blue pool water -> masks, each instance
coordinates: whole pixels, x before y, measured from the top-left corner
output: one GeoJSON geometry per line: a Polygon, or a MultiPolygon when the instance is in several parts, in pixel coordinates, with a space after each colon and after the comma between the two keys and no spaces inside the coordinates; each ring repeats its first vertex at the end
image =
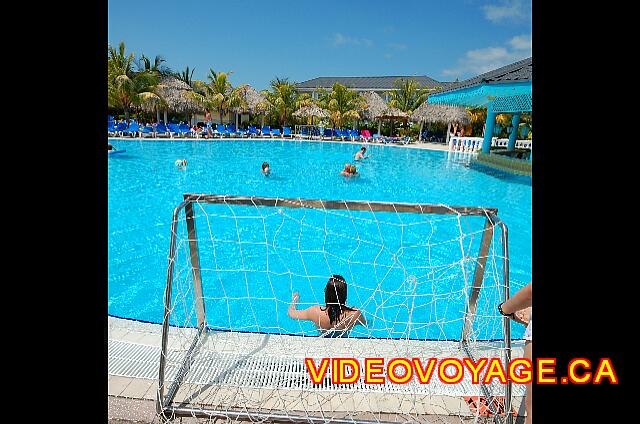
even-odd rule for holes
{"type": "MultiPolygon", "coordinates": [[[[260,140],[186,141],[111,141],[126,153],[109,157],[109,291],[108,308],[110,315],[161,323],[173,209],[182,201],[182,193],[204,193],[254,196],[385,201],[495,207],[509,228],[510,273],[512,293],[531,279],[531,179],[511,176],[482,167],[469,166],[468,160],[443,152],[374,145],[368,148],[369,159],[357,167],[361,175],[349,180],[338,175],[345,162],[351,161],[358,145],[339,143],[260,140]],[[263,161],[269,161],[273,174],[267,178],[259,172],[263,161]],[[189,161],[186,171],[179,171],[174,164],[177,158],[189,161]]],[[[213,327],[241,331],[281,332],[310,335],[314,333],[312,324],[292,321],[285,314],[293,291],[300,291],[303,306],[322,302],[326,274],[341,273],[351,284],[348,303],[362,307],[371,325],[369,336],[459,339],[465,297],[460,284],[460,267],[423,269],[426,258],[442,264],[454,261],[460,254],[452,242],[437,249],[438,242],[459,234],[453,222],[413,225],[420,217],[377,217],[380,221],[400,219],[405,226],[381,225],[368,221],[368,217],[336,215],[331,222],[333,236],[327,240],[323,232],[324,216],[297,210],[260,212],[257,219],[240,220],[245,227],[239,230],[237,216],[257,214],[250,208],[218,206],[196,213],[208,323],[213,327]],[[402,267],[390,266],[400,246],[418,245],[428,239],[429,250],[407,249],[402,252],[402,267]],[[412,290],[404,281],[410,273],[426,286],[413,292],[413,297],[401,294],[412,290]],[[359,236],[363,241],[381,236],[385,249],[374,243],[356,243],[359,236]],[[423,323],[407,330],[406,322],[423,323]],[[245,244],[231,242],[239,237],[245,244]],[[332,255],[317,253],[323,249],[332,255]]],[[[478,330],[481,338],[498,338],[499,322],[478,330]]],[[[471,252],[476,254],[479,237],[469,240],[471,252]]],[[[522,336],[523,327],[514,325],[514,337],[522,336]]],[[[496,303],[489,293],[483,302],[496,303]]],[[[193,318],[183,316],[182,323],[193,318]]],[[[479,224],[471,221],[469,229],[479,224]]]]}

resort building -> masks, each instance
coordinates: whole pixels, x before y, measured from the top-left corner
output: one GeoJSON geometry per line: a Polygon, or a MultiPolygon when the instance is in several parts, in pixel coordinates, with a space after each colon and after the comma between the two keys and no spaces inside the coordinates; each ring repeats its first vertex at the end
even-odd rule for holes
{"type": "Polygon", "coordinates": [[[369,77],[319,77],[296,84],[298,93],[310,93],[314,99],[317,99],[319,89],[323,89],[329,91],[335,83],[339,83],[347,87],[360,93],[369,91],[373,91],[380,95],[385,101],[389,100],[388,92],[399,90],[394,84],[397,80],[415,80],[423,87],[440,90],[448,89],[455,83],[451,82],[440,82],[427,76],[373,76],[369,77]]]}
{"type": "MultiPolygon", "coordinates": [[[[532,112],[532,56],[513,63],[460,82],[429,97],[429,103],[436,104],[444,104],[467,107],[481,108],[487,108],[487,116],[482,146],[482,152],[488,154],[490,150],[495,127],[495,119],[498,114],[508,113],[512,115],[511,127],[517,129],[523,112],[532,112]]],[[[513,151],[516,146],[517,131],[511,131],[507,147],[508,151],[513,151]]]]}

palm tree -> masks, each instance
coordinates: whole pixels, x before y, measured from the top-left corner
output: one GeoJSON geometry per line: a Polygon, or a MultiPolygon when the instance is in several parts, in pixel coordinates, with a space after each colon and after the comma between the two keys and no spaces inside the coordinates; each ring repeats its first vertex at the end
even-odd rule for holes
{"type": "Polygon", "coordinates": [[[143,54],[142,53],[140,59],[137,64],[139,70],[144,71],[154,72],[161,76],[168,75],[172,74],[171,70],[165,66],[162,66],[162,63],[167,62],[162,56],[158,55],[155,56],[153,64],[151,63],[150,59],[143,54]]]}
{"type": "Polygon", "coordinates": [[[352,120],[357,120],[359,117],[359,111],[365,107],[365,102],[364,98],[354,91],[339,83],[335,83],[332,87],[331,93],[323,90],[319,91],[319,104],[330,112],[330,120],[336,128],[341,128],[345,122],[352,120]]]}
{"type": "Polygon", "coordinates": [[[263,91],[263,93],[266,97],[270,106],[271,114],[275,116],[278,121],[282,126],[286,125],[287,119],[298,107],[299,96],[294,83],[289,82],[287,78],[282,78],[277,77],[270,82],[271,87],[271,91],[263,91]]]}
{"type": "Polygon", "coordinates": [[[109,45],[108,48],[108,65],[109,75],[116,70],[124,73],[129,74],[133,73],[133,64],[135,56],[133,52],[128,55],[125,54],[125,46],[124,42],[120,42],[117,49],[109,45]]]}
{"type": "Polygon", "coordinates": [[[132,107],[139,105],[144,101],[159,100],[159,97],[152,90],[157,83],[158,73],[152,70],[144,70],[134,71],[133,66],[135,55],[134,53],[126,54],[124,42],[120,42],[117,49],[111,46],[108,47],[108,103],[110,107],[121,108],[124,110],[125,118],[128,119],[132,107]]]}
{"type": "Polygon", "coordinates": [[[389,93],[390,97],[389,105],[397,108],[407,113],[411,113],[426,100],[429,91],[420,85],[417,81],[410,79],[399,79],[394,82],[394,86],[398,89],[389,93]]]}
{"type": "Polygon", "coordinates": [[[178,72],[173,75],[179,80],[184,82],[191,87],[194,88],[194,80],[192,79],[195,68],[191,69],[191,73],[190,70],[188,65],[185,70],[180,73],[178,72]]]}
{"type": "Polygon", "coordinates": [[[210,107],[216,109],[219,115],[220,123],[222,125],[223,116],[231,108],[240,105],[241,99],[237,91],[232,86],[228,80],[228,76],[233,72],[216,72],[211,68],[207,77],[210,82],[204,83],[193,80],[193,84],[195,91],[194,95],[206,107],[210,107]]]}

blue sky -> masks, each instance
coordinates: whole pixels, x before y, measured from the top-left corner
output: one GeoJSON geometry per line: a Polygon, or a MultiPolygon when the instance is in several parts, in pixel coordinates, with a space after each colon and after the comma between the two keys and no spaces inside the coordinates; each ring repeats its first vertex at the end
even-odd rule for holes
{"type": "Polygon", "coordinates": [[[194,79],[204,79],[210,67],[217,71],[234,71],[230,78],[233,86],[247,82],[259,90],[268,87],[269,81],[276,76],[298,82],[322,76],[426,75],[440,81],[462,80],[530,56],[531,52],[531,0],[365,1],[254,0],[198,1],[139,0],[135,1],[108,0],[108,43],[114,45],[124,40],[128,52],[154,57],[160,55],[166,59],[166,65],[177,71],[195,67],[194,79]]]}

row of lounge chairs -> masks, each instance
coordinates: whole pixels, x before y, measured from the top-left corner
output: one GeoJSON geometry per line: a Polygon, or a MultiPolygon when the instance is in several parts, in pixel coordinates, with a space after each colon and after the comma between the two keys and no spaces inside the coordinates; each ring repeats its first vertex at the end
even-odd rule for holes
{"type": "Polygon", "coordinates": [[[249,126],[246,130],[242,129],[238,129],[233,125],[226,125],[219,124],[214,127],[213,125],[195,130],[191,128],[185,123],[176,124],[171,122],[165,125],[162,121],[155,125],[150,125],[142,126],[133,119],[129,124],[122,122],[117,124],[113,121],[108,121],[108,132],[109,136],[154,137],[191,137],[198,138],[207,136],[228,137],[293,137],[290,127],[283,127],[282,132],[277,128],[271,129],[270,126],[263,126],[260,130],[253,126],[249,126]]]}
{"type": "MultiPolygon", "coordinates": [[[[155,125],[141,126],[138,122],[132,120],[128,125],[125,121],[117,124],[113,121],[108,121],[108,135],[116,137],[120,136],[143,137],[165,137],[169,138],[180,137],[203,138],[208,136],[219,137],[271,137],[294,138],[290,127],[284,126],[282,130],[268,126],[263,126],[259,129],[255,126],[249,126],[246,130],[237,128],[233,125],[226,125],[218,124],[194,130],[185,123],[176,124],[171,122],[165,125],[162,121],[155,125]]],[[[301,134],[295,135],[301,138],[328,140],[379,142],[384,143],[399,143],[406,144],[412,142],[411,138],[386,137],[376,134],[372,136],[369,130],[355,130],[326,128],[321,132],[319,128],[303,127],[301,134]]]]}
{"type": "Polygon", "coordinates": [[[321,132],[316,128],[312,128],[304,127],[300,136],[301,138],[305,138],[327,140],[358,141],[388,143],[397,143],[406,144],[414,142],[410,137],[388,137],[377,134],[371,135],[370,131],[365,129],[360,131],[356,130],[326,128],[321,132]]]}

